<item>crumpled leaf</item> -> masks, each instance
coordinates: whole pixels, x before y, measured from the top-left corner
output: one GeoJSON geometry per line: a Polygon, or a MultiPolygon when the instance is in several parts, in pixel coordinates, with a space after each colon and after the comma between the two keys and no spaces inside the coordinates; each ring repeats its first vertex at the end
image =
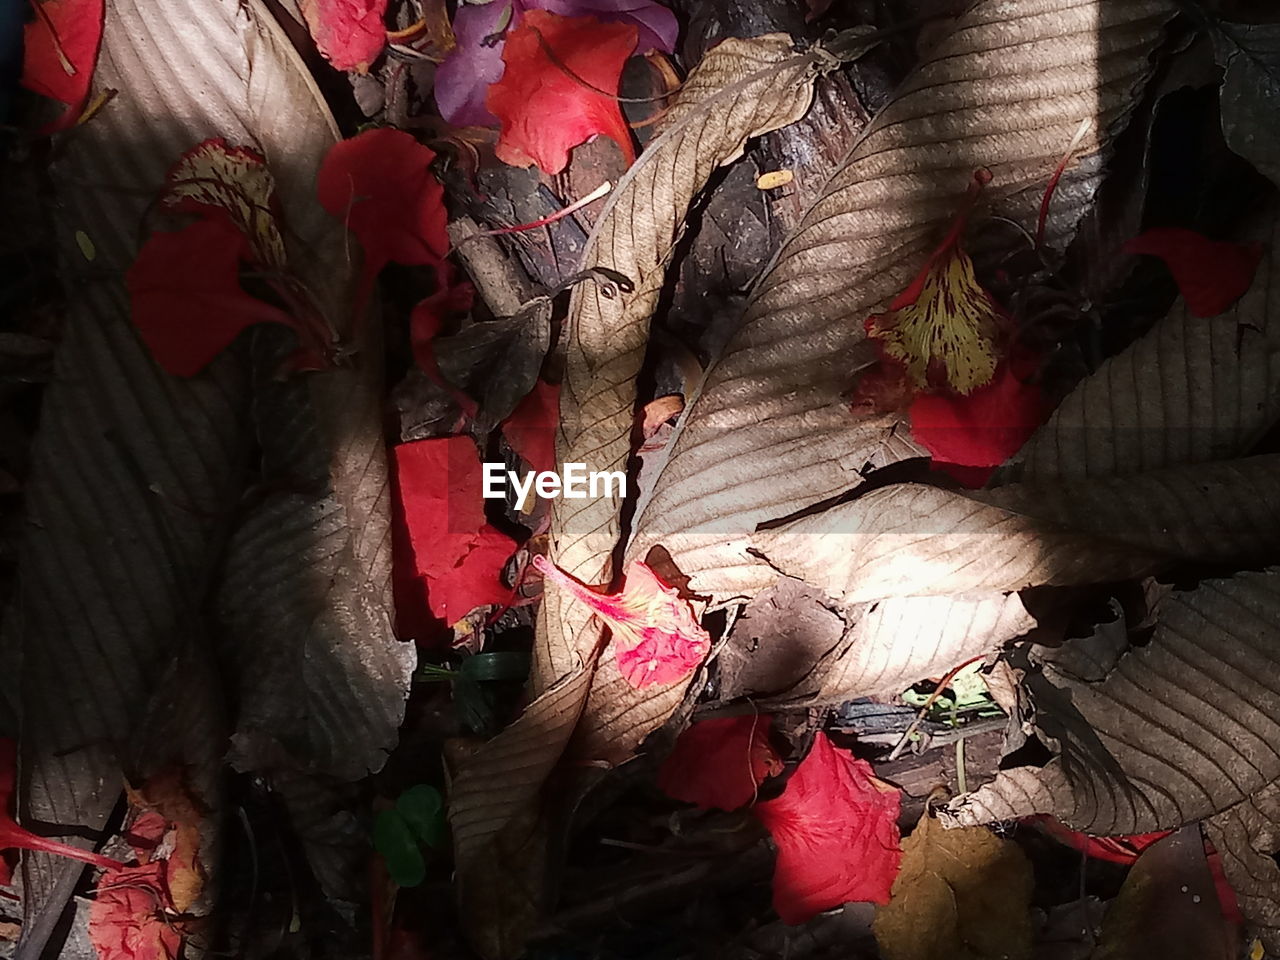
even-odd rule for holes
{"type": "Polygon", "coordinates": [[[1268,952],[1280,953],[1280,866],[1274,858],[1280,850],[1280,781],[1274,781],[1252,797],[1209,819],[1206,823],[1207,835],[1220,855],[1226,879],[1233,889],[1243,915],[1268,952]]]}
{"type": "Polygon", "coordinates": [[[301,0],[301,10],[319,52],[338,69],[366,73],[369,66],[381,53],[387,41],[384,21],[388,0],[301,0]]]}
{"type": "MultiPolygon", "coordinates": [[[[538,382],[537,377],[551,344],[550,310],[544,305],[512,317],[472,323],[455,335],[437,340],[433,345],[436,361],[442,374],[450,385],[466,392],[466,396],[474,398],[476,430],[481,434],[489,433],[501,422],[509,418],[538,382]],[[503,376],[493,376],[493,370],[504,370],[503,376]]],[[[554,420],[547,443],[554,444],[554,420]]]]}
{"type": "Polygon", "coordinates": [[[1122,476],[1172,465],[1224,459],[1248,453],[1280,414],[1280,220],[1269,208],[1253,226],[1246,239],[1262,241],[1265,252],[1249,289],[1225,314],[1207,320],[1193,316],[1185,302],[1179,302],[1152,330],[1080,383],[1002,474],[1002,479],[1066,480],[1088,476],[1122,476]]]}
{"type": "Polygon", "coordinates": [[[317,174],[316,189],[320,204],[358,238],[365,254],[362,287],[367,291],[373,278],[389,260],[408,265],[435,264],[442,260],[449,248],[442,187],[429,168],[436,154],[403,131],[387,128],[369,130],[331,146],[317,174]]]}
{"type": "Polygon", "coordinates": [[[1154,635],[1146,645],[1127,652],[1102,682],[1077,682],[1045,665],[1043,677],[1027,676],[1042,735],[1057,745],[1057,756],[1042,767],[1015,767],[1001,771],[994,782],[952,802],[950,811],[958,823],[973,824],[1037,813],[1053,813],[1071,828],[1098,835],[1133,834],[1178,827],[1221,812],[1247,799],[1280,775],[1280,723],[1272,713],[1256,705],[1272,702],[1280,693],[1280,570],[1205,581],[1194,590],[1165,597],[1154,635]]]}
{"type": "Polygon", "coordinates": [[[627,568],[621,590],[615,597],[596,594],[562,571],[543,556],[537,555],[532,562],[534,567],[569,596],[586,606],[609,628],[612,641],[610,648],[621,676],[634,688],[673,684],[688,677],[710,651],[710,636],[698,621],[687,601],[680,598],[677,590],[666,585],[646,564],[636,561],[627,568]]]}
{"type": "Polygon", "coordinates": [[[569,150],[600,134],[613,140],[619,147],[628,166],[636,159],[630,129],[615,98],[625,62],[637,48],[638,32],[633,24],[603,23],[592,18],[563,18],[537,9],[526,14],[518,27],[508,35],[503,54],[505,68],[501,79],[490,87],[485,105],[502,123],[495,152],[500,161],[523,168],[535,164],[549,175],[559,174],[569,164],[569,150]]]}
{"type": "Polygon", "coordinates": [[[986,491],[963,493],[909,483],[881,487],[847,503],[755,535],[750,548],[783,573],[800,579],[847,603],[865,602],[885,597],[956,594],[1121,580],[1154,572],[1172,561],[1256,563],[1271,559],[1280,536],[1280,455],[1180,467],[1122,478],[1100,478],[1064,484],[1012,484],[986,491]]]}
{"type": "Polygon", "coordinates": [[[1031,896],[1033,881],[1031,865],[1021,848],[1010,840],[998,838],[985,828],[975,827],[946,830],[926,811],[912,833],[902,842],[902,862],[889,903],[876,911],[873,928],[882,957],[888,960],[1027,960],[1032,956],[1031,896]]]}
{"type": "Polygon", "coordinates": [[[773,905],[780,918],[788,924],[802,923],[822,911],[852,901],[888,902],[901,857],[898,832],[899,790],[874,778],[870,764],[836,748],[825,734],[819,731],[807,756],[801,762],[777,799],[757,804],[753,811],[770,832],[779,852],[773,880],[773,905]]]}
{"type": "Polygon", "coordinates": [[[87,101],[102,38],[104,17],[104,0],[34,0],[32,19],[25,25],[21,83],[26,89],[66,104],[67,109],[62,116],[42,129],[40,133],[50,133],[74,125],[87,101]]]}
{"type": "Polygon", "coordinates": [[[563,17],[592,16],[603,22],[631,24],[638,28],[638,44],[633,52],[643,55],[651,50],[674,51],[679,26],[672,11],[650,0],[495,0],[484,4],[459,4],[453,25],[458,47],[437,69],[434,92],[442,118],[457,126],[495,126],[500,122],[485,105],[489,86],[503,76],[504,30],[514,29],[527,11],[542,10],[563,17]]]}
{"type": "MultiPolygon", "coordinates": [[[[807,109],[817,62],[811,56],[795,55],[790,37],[772,35],[748,41],[727,40],[710,52],[690,75],[667,114],[663,132],[631,169],[600,215],[582,262],[584,268],[607,267],[627,277],[633,289],[625,292],[614,282],[589,281],[574,288],[570,309],[570,338],[562,387],[559,462],[583,462],[589,472],[627,469],[636,387],[648,337],[648,320],[661,292],[665,264],[692,198],[717,166],[739,156],[747,139],[794,120],[807,109]]],[[[469,824],[466,832],[454,834],[464,924],[484,957],[517,954],[547,890],[539,859],[524,851],[545,851],[546,840],[536,807],[540,780],[555,766],[585,706],[592,728],[580,732],[583,755],[624,757],[671,712],[682,693],[679,684],[638,694],[611,662],[594,671],[601,633],[590,612],[554,586],[543,594],[528,691],[531,702],[521,720],[469,757],[458,776],[468,789],[455,798],[450,815],[469,824]],[[507,777],[513,762],[527,773],[516,788],[483,798],[476,785],[507,777]],[[598,684],[589,704],[567,702],[570,695],[586,696],[593,680],[598,684]],[[543,704],[555,692],[555,708],[543,704]]],[[[599,584],[613,580],[611,557],[619,536],[621,499],[615,494],[592,499],[554,501],[550,559],[580,583],[599,584]]]]}
{"type": "Polygon", "coordinates": [[[871,349],[857,320],[883,309],[907,284],[954,215],[955,201],[978,168],[989,168],[993,180],[983,189],[985,203],[1010,205],[1003,212],[1032,230],[1047,178],[1086,120],[1093,124],[1076,148],[1082,159],[1107,149],[1114,131],[1133,108],[1152,66],[1148,60],[1176,7],[1165,0],[1140,0],[1120,5],[1093,0],[985,0],[969,7],[874,120],[752,294],[746,314],[688,410],[651,497],[639,506],[627,557],[644,556],[654,545],[663,545],[696,591],[720,600],[753,593],[769,581],[726,549],[724,533],[740,536],[858,486],[867,463],[893,457],[893,418],[851,416],[847,403],[854,375],[871,349]]]}
{"type": "Polygon", "coordinates": [[[1280,95],[1280,24],[1244,24],[1218,21],[1211,32],[1216,60],[1225,70],[1221,93],[1221,124],[1227,144],[1275,183],[1280,184],[1280,144],[1273,121],[1276,100],[1280,95]]]}
{"type": "Polygon", "coordinates": [[[1154,228],[1125,243],[1122,249],[1125,253],[1157,256],[1165,262],[1178,286],[1179,291],[1192,315],[1198,317],[1215,317],[1231,307],[1249,288],[1262,254],[1261,244],[1240,244],[1212,240],[1196,232],[1180,228],[1154,228]]]}
{"type": "Polygon", "coordinates": [[[781,761],[768,739],[772,718],[766,715],[713,718],[696,722],[682,732],[673,749],[658,771],[657,786],[670,797],[705,809],[714,808],[731,811],[754,801],[759,786],[767,777],[779,775],[783,769],[781,761]]]}

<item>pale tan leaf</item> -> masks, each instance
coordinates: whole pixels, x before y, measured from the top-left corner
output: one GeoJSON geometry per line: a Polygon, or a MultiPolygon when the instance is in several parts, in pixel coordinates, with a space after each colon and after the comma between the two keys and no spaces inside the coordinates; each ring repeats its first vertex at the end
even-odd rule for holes
{"type": "Polygon", "coordinates": [[[1122,476],[1179,464],[1231,458],[1246,453],[1280,416],[1280,219],[1271,214],[1258,228],[1266,250],[1249,290],[1227,313],[1209,319],[1192,316],[1182,301],[1147,334],[1080,383],[1004,472],[1007,479],[1049,480],[1096,476],[1122,476]]]}
{"type": "Polygon", "coordinates": [[[1221,857],[1222,867],[1252,932],[1271,954],[1280,954],[1280,866],[1274,857],[1280,852],[1280,781],[1274,781],[1252,797],[1206,821],[1208,836],[1221,857]]]}
{"type": "Polygon", "coordinates": [[[947,597],[901,597],[870,604],[834,649],[820,659],[804,679],[771,702],[781,705],[805,705],[840,702],[865,696],[897,694],[919,680],[940,675],[969,659],[991,652],[1031,630],[1037,624],[1017,595],[985,594],[963,599],[947,597]]]}
{"type": "Polygon", "coordinates": [[[1074,0],[989,0],[975,4],[877,117],[754,293],[746,317],[697,398],[692,399],[668,462],[638,520],[629,556],[642,556],[654,543],[665,545],[696,591],[718,598],[757,589],[768,581],[768,568],[745,566],[724,540],[749,535],[760,523],[785,517],[859,485],[863,466],[880,450],[892,423],[852,418],[845,398],[859,366],[867,362],[863,321],[906,286],[951,220],[976,168],[987,167],[994,175],[984,201],[996,204],[1044,184],[1085,119],[1093,122],[1079,153],[1085,155],[1104,150],[1116,125],[1128,114],[1150,69],[1149,58],[1175,5],[1161,0],[1114,3],[1074,0]]]}
{"type": "Polygon", "coordinates": [[[947,830],[926,811],[912,833],[902,842],[903,859],[888,904],[877,909],[873,929],[884,960],[1027,960],[1032,954],[1031,898],[1033,879],[1030,861],[1015,842],[997,837],[983,826],[947,830]]]}
{"type": "MultiPolygon", "coordinates": [[[[576,286],[571,299],[557,456],[560,462],[584,462],[588,471],[625,471],[630,454],[637,379],[644,357],[650,318],[689,205],[714,170],[740,156],[747,140],[794,121],[809,107],[814,77],[831,62],[818,54],[797,52],[789,36],[775,34],[749,40],[729,39],[709,52],[683,85],[660,134],[623,178],[600,214],[580,266],[609,272],[576,286]],[[626,283],[607,279],[620,274],[626,283]]],[[[503,855],[503,832],[519,823],[536,830],[537,818],[529,813],[538,793],[532,781],[529,790],[515,791],[472,829],[470,839],[458,842],[458,866],[468,926],[486,957],[506,956],[520,944],[529,917],[498,909],[496,917],[466,903],[467,896],[482,896],[495,903],[521,900],[521,890],[538,889],[544,878],[528,874],[531,865],[503,855]]],[[[593,671],[604,632],[586,609],[549,584],[539,614],[529,689],[535,705],[552,690],[569,689],[585,696],[588,685],[566,680],[593,671]]],[[[618,494],[582,500],[558,499],[553,508],[550,539],[552,559],[574,578],[589,584],[608,583],[613,575],[611,556],[619,538],[622,498],[618,494]]],[[[499,754],[544,778],[564,749],[573,726],[557,726],[554,733],[531,738],[506,730],[463,768],[459,779],[480,778],[499,754]]],[[[454,800],[451,816],[468,825],[479,791],[454,800]]],[[[628,752],[648,731],[632,726],[613,745],[628,752]]],[[[598,709],[593,700],[584,713],[595,728],[598,709]]]]}
{"type": "Polygon", "coordinates": [[[1274,455],[1066,484],[1016,484],[970,494],[905,483],[875,490],[850,502],[754,536],[751,547],[780,571],[823,589],[830,596],[852,604],[892,596],[955,594],[978,590],[1017,590],[1032,586],[1093,583],[1144,575],[1174,560],[1248,564],[1276,559],[1280,542],[1280,456],[1274,455]]]}
{"type": "Polygon", "coordinates": [[[1042,734],[1056,743],[1060,754],[1043,767],[1003,770],[993,783],[951,804],[958,823],[974,824],[1040,812],[1053,813],[1075,829],[1101,835],[1130,834],[1173,828],[1213,815],[1243,801],[1280,776],[1280,569],[1202,583],[1196,590],[1169,596],[1161,603],[1159,624],[1149,643],[1126,653],[1105,679],[1095,683],[1077,682],[1045,665],[1043,677],[1027,676],[1042,734]]]}
{"type": "Polygon", "coordinates": [[[472,944],[482,957],[518,956],[549,895],[544,874],[547,838],[541,816],[540,794],[579,719],[593,672],[586,664],[532,702],[515,722],[464,760],[449,786],[449,818],[453,833],[460,910],[472,944]]]}
{"type": "MultiPolygon", "coordinates": [[[[258,0],[178,0],[158,6],[133,0],[108,0],[95,86],[118,94],[59,145],[52,176],[70,312],[53,382],[46,394],[27,493],[31,535],[24,546],[20,583],[24,644],[23,795],[30,817],[96,836],[116,802],[121,781],[119,746],[128,742],[151,708],[149,698],[184,645],[198,645],[207,656],[214,646],[207,596],[217,584],[228,522],[240,511],[245,457],[256,445],[249,416],[253,389],[244,352],[234,349],[197,377],[177,380],[158,368],[132,328],[124,280],[170,168],[185,151],[214,136],[263,154],[272,173],[299,276],[341,330],[354,264],[348,264],[342,230],[315,202],[315,170],[338,133],[323,99],[288,39],[258,0]]],[[[307,581],[309,596],[338,621],[342,602],[362,603],[364,633],[347,635],[364,663],[389,668],[379,692],[399,703],[407,688],[407,659],[395,648],[383,602],[388,578],[386,490],[379,393],[373,392],[379,349],[350,370],[308,378],[320,436],[319,476],[292,475],[298,483],[316,482],[341,503],[351,564],[360,564],[361,591],[345,593],[317,575],[307,581]]],[[[26,908],[21,956],[38,956],[78,878],[80,869],[42,855],[25,858],[26,908]]],[[[383,756],[398,724],[382,700],[375,745],[355,742],[368,728],[353,724],[350,756],[334,751],[350,767],[383,756]]],[[[225,746],[225,718],[211,716],[206,745],[218,759],[225,746]]],[[[298,689],[290,672],[270,691],[274,697],[298,689]]],[[[289,438],[263,433],[257,438],[276,451],[289,438]]],[[[287,637],[270,638],[294,643],[303,632],[294,621],[287,637]]]]}

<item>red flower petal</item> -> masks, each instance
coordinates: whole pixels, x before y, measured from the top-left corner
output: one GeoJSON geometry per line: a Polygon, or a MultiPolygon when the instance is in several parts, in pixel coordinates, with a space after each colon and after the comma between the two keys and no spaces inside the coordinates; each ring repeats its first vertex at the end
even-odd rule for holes
{"type": "Polygon", "coordinates": [[[502,430],[510,445],[530,467],[537,471],[554,471],[557,464],[555,444],[559,417],[559,404],[560,386],[539,379],[533,389],[502,424],[502,430]]]}
{"type": "Polygon", "coordinates": [[[319,52],[338,69],[365,73],[369,64],[380,55],[386,43],[386,30],[384,21],[388,0],[302,0],[302,12],[319,52]]]}
{"type": "Polygon", "coordinates": [[[247,255],[247,241],[228,219],[218,218],[197,222],[177,232],[153,232],[125,275],[133,322],[159,365],[176,376],[193,376],[206,366],[248,326],[265,322],[283,323],[298,330],[298,325],[288,314],[246,293],[239,284],[240,257],[247,255]]]}
{"type": "Polygon", "coordinates": [[[477,534],[468,551],[456,566],[429,579],[427,597],[431,613],[446,624],[452,625],[478,607],[493,605],[504,607],[510,603],[515,590],[503,585],[501,578],[502,571],[517,547],[513,539],[494,527],[486,525],[477,534]]]}
{"type": "Polygon", "coordinates": [[[769,741],[770,716],[760,715],[709,719],[693,724],[680,735],[673,750],[659,770],[656,784],[671,798],[706,808],[734,810],[755,799],[758,786],[767,776],[775,776],[782,772],[781,761],[769,741]]]}
{"type": "Polygon", "coordinates": [[[665,585],[645,563],[636,560],[627,569],[623,587],[619,594],[609,596],[597,594],[562,571],[543,556],[535,556],[532,564],[550,580],[592,609],[611,630],[618,669],[626,681],[638,689],[657,684],[672,684],[685,678],[700,664],[710,650],[710,638],[694,616],[689,603],[679,598],[677,589],[665,585]]]}
{"type": "Polygon", "coordinates": [[[1096,837],[1073,830],[1051,815],[1043,814],[1025,818],[1039,826],[1055,839],[1093,858],[1131,866],[1142,851],[1172,832],[1167,830],[1150,833],[1104,837],[1096,837]]]}
{"type": "Polygon", "coordinates": [[[921,394],[913,401],[909,411],[912,436],[932,454],[935,467],[946,470],[967,486],[982,486],[996,468],[1019,450],[1052,409],[1038,385],[1026,383],[1016,375],[1014,363],[1002,363],[991,383],[967,396],[944,394],[921,394]]]}
{"type": "Polygon", "coordinates": [[[501,79],[490,87],[485,105],[502,122],[496,152],[499,159],[514,166],[526,167],[536,163],[546,174],[558,174],[568,165],[570,149],[600,134],[618,143],[629,166],[635,159],[630,130],[615,99],[595,92],[565,71],[565,67],[589,86],[616,94],[625,62],[636,49],[639,33],[635,23],[604,23],[592,17],[563,17],[540,10],[529,10],[507,38],[503,55],[505,69],[501,79]],[[548,56],[546,46],[555,52],[555,60],[548,56]]]}
{"type": "Polygon", "coordinates": [[[101,41],[104,16],[104,0],[39,0],[33,6],[34,16],[24,29],[24,52],[22,85],[33,92],[65,103],[69,107],[61,118],[41,131],[45,134],[71,126],[78,118],[87,99],[101,41]]]}
{"type": "Polygon", "coordinates": [[[165,885],[166,861],[159,860],[140,866],[128,867],[102,878],[97,887],[89,909],[88,934],[100,960],[176,960],[181,949],[183,939],[177,928],[165,920],[162,912],[167,900],[165,885]]]}
{"type": "Polygon", "coordinates": [[[788,924],[800,924],[822,911],[853,900],[886,903],[901,860],[897,823],[900,793],[874,778],[869,764],[835,748],[825,734],[819,732],[811,750],[788,781],[784,793],[777,799],[756,805],[755,812],[772,835],[779,852],[773,882],[773,906],[781,918],[788,924]]]}
{"type": "Polygon", "coordinates": [[[1213,241],[1196,232],[1180,228],[1158,228],[1147,231],[1126,243],[1122,249],[1127,253],[1154,255],[1164,260],[1192,314],[1198,317],[1209,317],[1221,314],[1246,292],[1251,284],[1262,253],[1261,245],[1213,241]]]}
{"type": "Polygon", "coordinates": [[[510,537],[485,523],[482,494],[482,471],[474,443],[466,436],[457,436],[404,443],[392,449],[394,478],[393,531],[394,584],[396,592],[397,628],[404,637],[427,638],[440,632],[439,627],[452,625],[478,606],[509,603],[513,590],[502,585],[500,573],[517,546],[510,537]]]}
{"type": "Polygon", "coordinates": [[[415,575],[432,578],[445,574],[458,563],[472,546],[485,520],[482,495],[482,472],[475,445],[469,437],[456,436],[421,440],[396,446],[392,451],[398,509],[402,514],[413,557],[415,575]]]}
{"type": "Polygon", "coordinates": [[[366,292],[372,280],[389,260],[408,265],[437,264],[449,249],[442,187],[428,168],[436,155],[405,132],[388,128],[367,131],[330,147],[317,176],[317,195],[322,206],[357,236],[365,252],[363,287],[366,292]]]}

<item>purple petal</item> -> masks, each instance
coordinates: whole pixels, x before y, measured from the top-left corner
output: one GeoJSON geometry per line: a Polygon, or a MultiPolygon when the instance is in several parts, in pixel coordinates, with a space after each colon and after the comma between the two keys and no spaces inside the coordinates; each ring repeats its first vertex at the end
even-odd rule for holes
{"type": "Polygon", "coordinates": [[[605,22],[631,22],[639,28],[639,40],[636,53],[642,54],[656,48],[671,53],[678,37],[678,23],[672,11],[650,0],[518,0],[524,9],[541,9],[564,17],[593,16],[605,22]]]}
{"type": "Polygon", "coordinates": [[[501,78],[504,68],[502,53],[504,42],[500,41],[492,46],[484,46],[483,40],[500,29],[513,5],[509,0],[494,0],[484,4],[469,3],[460,5],[454,19],[453,26],[457,47],[437,68],[435,80],[435,96],[442,118],[456,126],[476,125],[497,127],[499,120],[484,106],[489,85],[501,78]]]}

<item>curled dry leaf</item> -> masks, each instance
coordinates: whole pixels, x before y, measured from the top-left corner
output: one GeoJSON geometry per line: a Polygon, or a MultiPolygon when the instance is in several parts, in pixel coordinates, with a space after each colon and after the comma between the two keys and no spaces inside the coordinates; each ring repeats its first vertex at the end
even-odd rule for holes
{"type": "MultiPolygon", "coordinates": [[[[712,50],[692,73],[666,116],[666,126],[611,195],[590,238],[582,267],[606,267],[628,277],[632,291],[589,281],[576,287],[571,300],[565,380],[562,385],[559,460],[585,463],[588,472],[627,469],[637,381],[648,337],[648,321],[660,294],[666,265],[690,202],[716,167],[739,156],[749,138],[794,121],[807,109],[819,59],[795,53],[790,37],[773,35],[747,41],[730,39],[712,50]]],[[[581,738],[587,754],[624,756],[669,714],[681,692],[678,685],[658,689],[655,697],[632,688],[612,664],[603,676],[591,676],[601,633],[590,612],[554,586],[543,595],[529,688],[532,701],[516,732],[505,731],[470,758],[457,779],[466,787],[452,809],[472,825],[455,843],[465,922],[483,955],[507,956],[526,936],[529,913],[512,910],[512,902],[537,902],[545,895],[543,878],[529,858],[511,859],[523,844],[542,844],[535,809],[537,771],[546,776],[565,747],[585,703],[563,704],[566,690],[585,696],[594,678],[601,688],[587,707],[591,725],[581,738]],[[472,787],[506,768],[519,748],[533,752],[515,762],[531,774],[497,800],[486,798],[479,815],[468,806],[480,802],[472,787]],[[554,690],[561,706],[549,713],[541,704],[554,690]],[[611,718],[620,710],[629,715],[615,730],[611,718]]],[[[581,584],[603,584],[614,579],[610,557],[620,534],[621,500],[616,494],[599,498],[555,501],[551,534],[551,559],[581,584]]]]}
{"type": "Polygon", "coordinates": [[[768,739],[772,718],[766,715],[713,718],[696,722],[681,733],[674,748],[659,770],[656,783],[669,797],[704,808],[715,808],[731,811],[754,801],[760,784],[768,777],[779,775],[783,769],[781,761],[768,739]]]}
{"type": "Polygon", "coordinates": [[[1042,767],[1017,767],[1001,771],[994,782],[951,803],[951,814],[960,823],[975,824],[1035,813],[1052,813],[1072,828],[1099,835],[1134,834],[1175,828],[1222,812],[1256,794],[1280,775],[1280,720],[1255,705],[1272,702],[1280,693],[1280,570],[1204,582],[1193,591],[1173,594],[1162,603],[1156,631],[1147,645],[1128,651],[1103,681],[1090,683],[1059,675],[1047,664],[1042,677],[1027,676],[1038,709],[1037,724],[1057,746],[1058,756],[1042,767]]]}
{"type": "Polygon", "coordinates": [[[640,506],[628,557],[644,556],[656,543],[666,547],[695,590],[717,600],[754,592],[767,582],[759,568],[743,563],[723,534],[744,535],[763,522],[780,519],[860,485],[864,466],[884,455],[893,421],[850,415],[847,396],[858,368],[869,359],[859,319],[882,310],[911,281],[955,214],[955,203],[978,168],[993,174],[982,201],[1012,205],[1006,212],[1032,230],[1044,185],[1086,119],[1092,122],[1077,150],[1082,157],[1102,151],[1134,105],[1152,66],[1147,62],[1175,8],[1168,0],[1144,0],[1118,5],[1098,0],[984,0],[961,16],[871,124],[753,293],[746,315],[688,412],[651,497],[640,506]]]}
{"type": "Polygon", "coordinates": [[[897,789],[874,778],[870,764],[834,746],[826,734],[819,732],[809,753],[793,773],[779,798],[756,805],[753,811],[770,832],[779,852],[773,879],[773,907],[784,923],[800,924],[822,911],[850,901],[888,902],[901,857],[897,820],[901,798],[897,789]]]}
{"type": "Polygon", "coordinates": [[[1032,955],[1032,867],[1022,849],[1013,841],[999,838],[980,826],[946,831],[927,811],[912,832],[902,843],[902,863],[888,904],[876,911],[873,930],[884,960],[946,960],[959,956],[971,960],[1028,960],[1032,955]]]}

